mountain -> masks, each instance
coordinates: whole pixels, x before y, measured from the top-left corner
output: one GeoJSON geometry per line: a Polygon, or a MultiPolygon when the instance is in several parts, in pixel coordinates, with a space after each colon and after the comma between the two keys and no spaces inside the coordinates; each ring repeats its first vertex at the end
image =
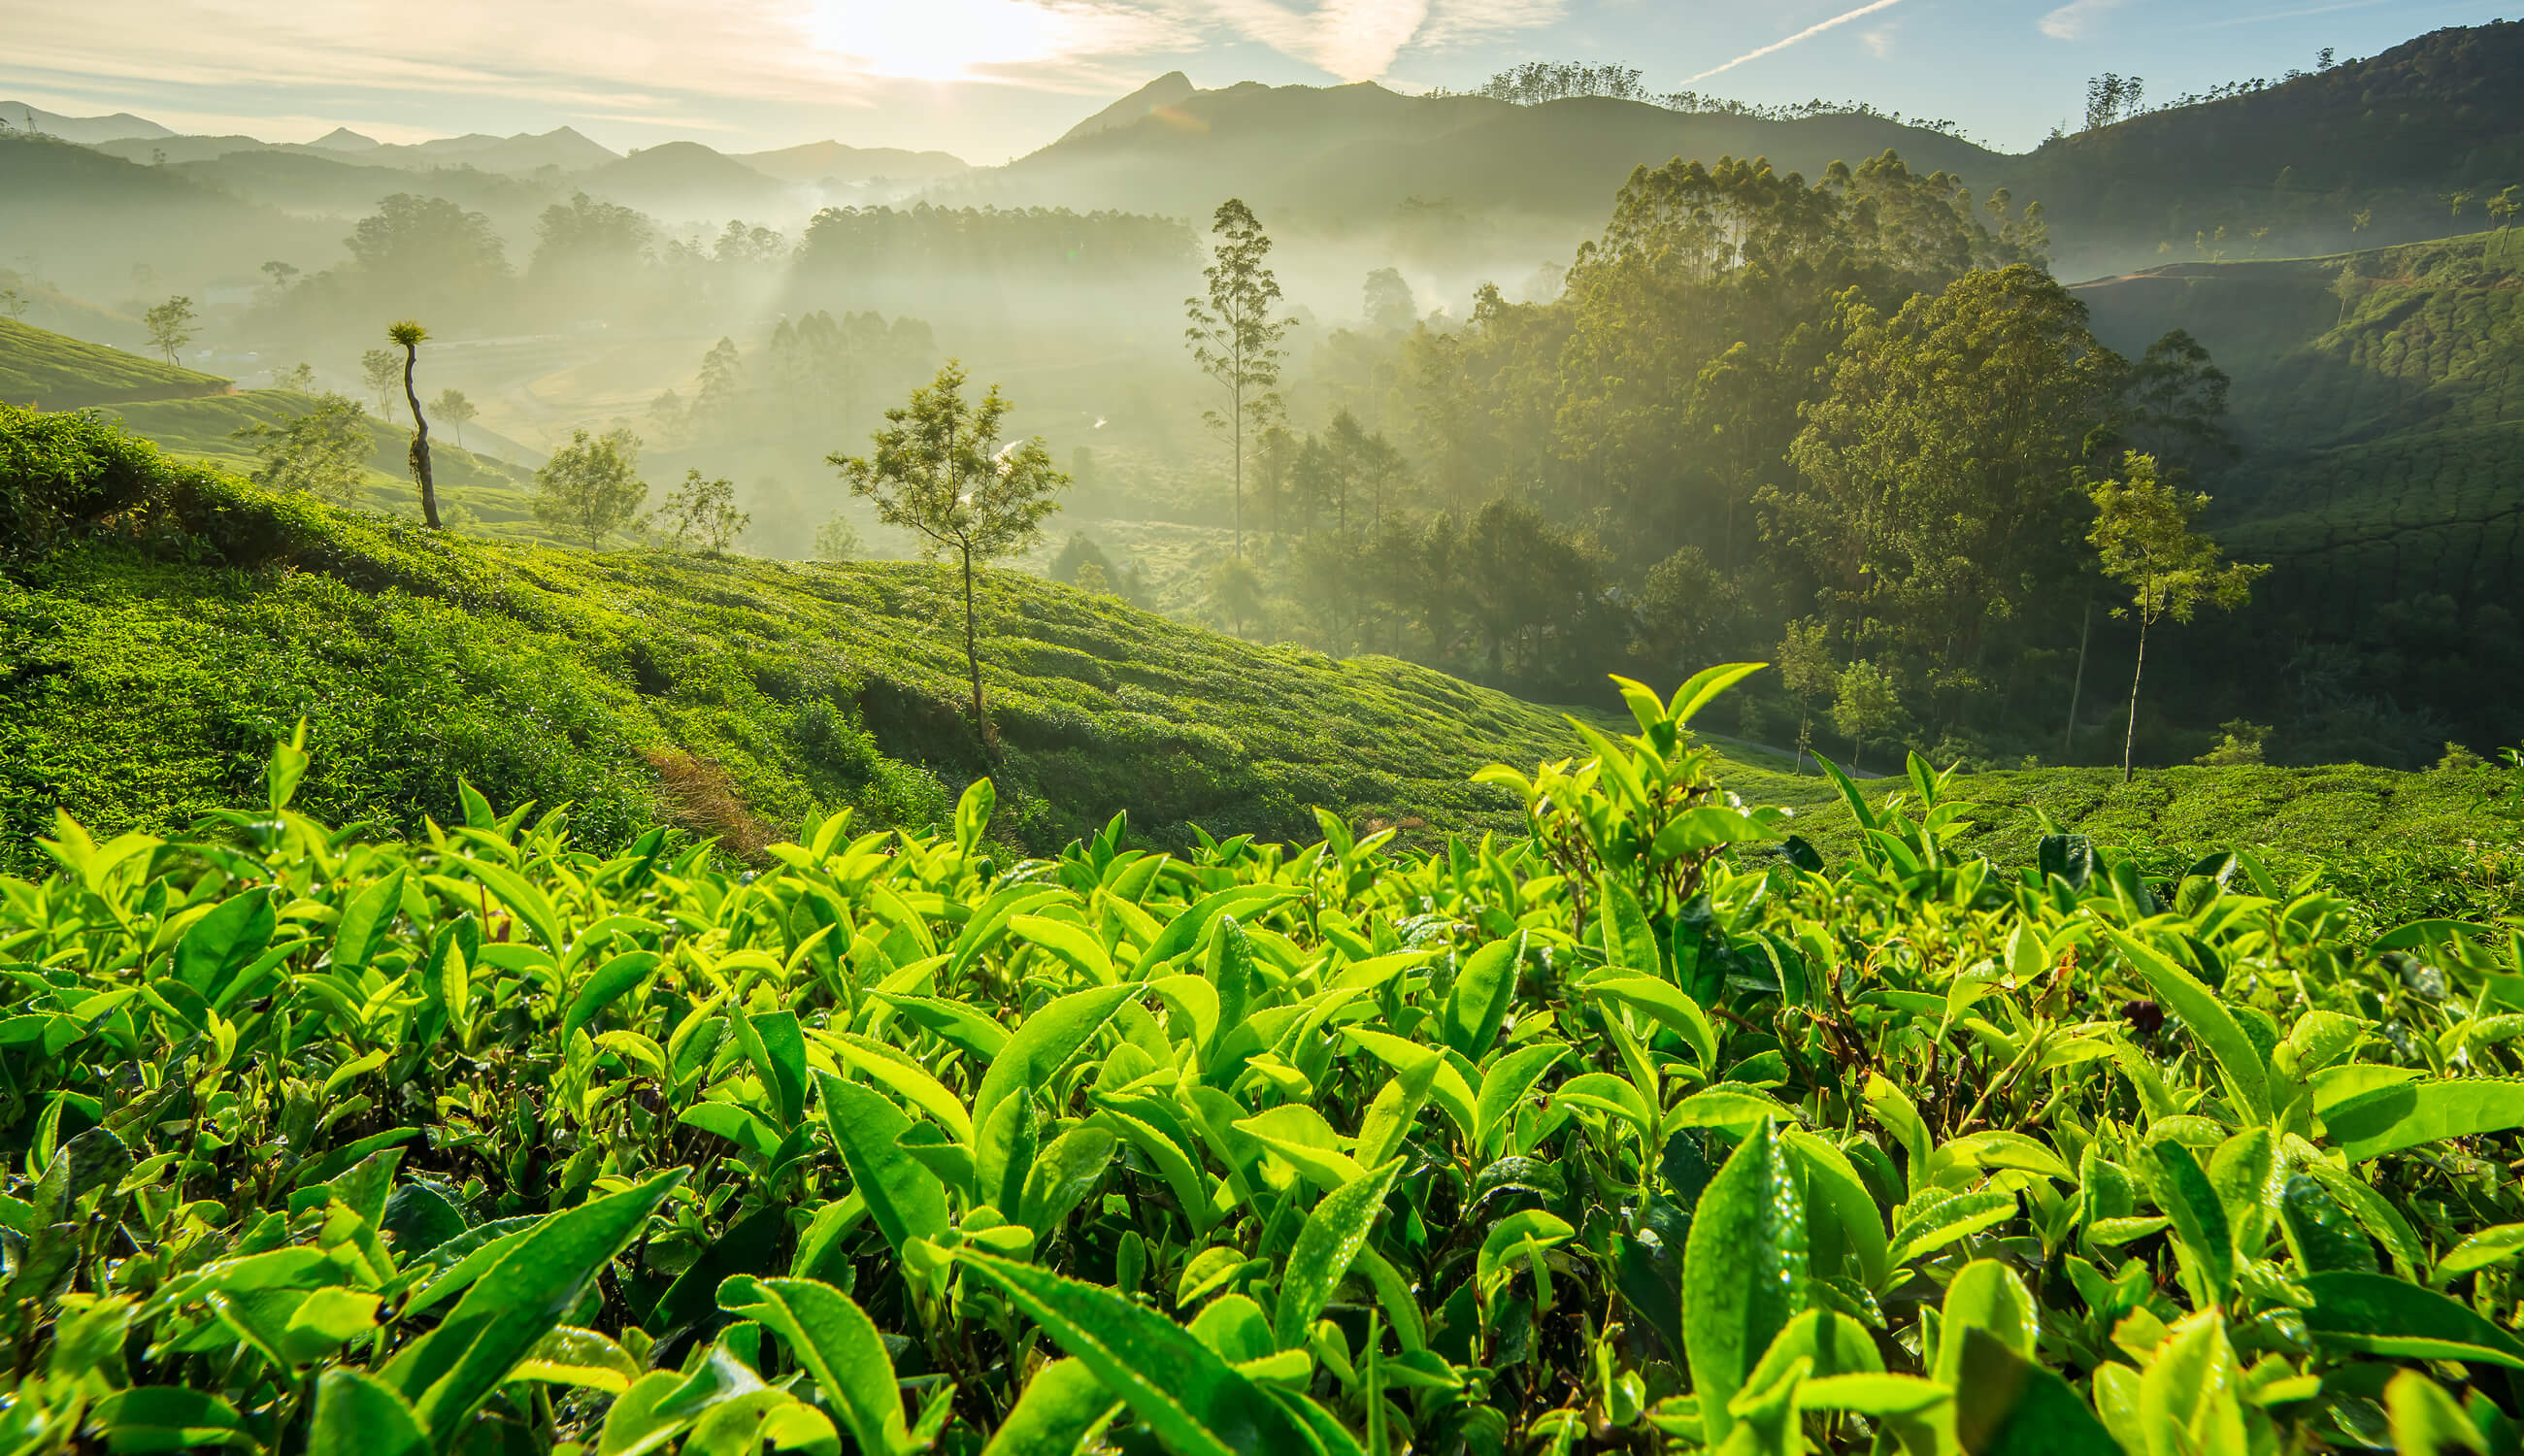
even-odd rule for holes
{"type": "Polygon", "coordinates": [[[227,379],[164,364],[156,360],[0,317],[0,402],[58,411],[136,401],[183,398],[221,394],[231,387],[227,379]]]}
{"type": "Polygon", "coordinates": [[[602,167],[621,160],[619,155],[565,125],[542,134],[520,133],[506,137],[472,134],[407,145],[379,146],[370,157],[389,165],[419,167],[463,166],[490,171],[526,174],[550,167],[566,173],[602,167]]]}
{"type": "Polygon", "coordinates": [[[250,281],[266,259],[329,257],[340,249],[339,224],[307,220],[185,176],[177,168],[137,165],[88,147],[41,138],[0,139],[0,197],[6,197],[10,257],[36,257],[42,278],[69,293],[121,306],[126,299],[154,303],[174,292],[197,292],[216,279],[250,281]]]}
{"type": "Polygon", "coordinates": [[[894,181],[926,181],[956,176],[972,170],[970,164],[944,151],[915,151],[894,148],[857,148],[827,140],[770,151],[731,155],[733,160],[776,179],[802,184],[829,182],[851,184],[880,179],[894,181]]]}
{"type": "Polygon", "coordinates": [[[1058,140],[1067,142],[1131,125],[1164,109],[1179,105],[1195,94],[1195,89],[1184,73],[1170,72],[1072,127],[1058,140]]]}
{"type": "Polygon", "coordinates": [[[1816,174],[1835,160],[1860,160],[1897,147],[1916,169],[1987,173],[1997,156],[1955,137],[1875,118],[1830,117],[1779,121],[1676,112],[1640,102],[1583,97],[1529,106],[1475,96],[1405,96],[1369,82],[1333,87],[1245,84],[1189,94],[1154,112],[1070,136],[950,190],[957,198],[1010,205],[1108,209],[1203,218],[1226,196],[1241,196],[1264,217],[1335,229],[1382,225],[1407,206],[1456,215],[1546,218],[1579,236],[1599,228],[1616,193],[1634,168],[1676,157],[1768,156],[1778,167],[1816,174]]]}
{"type": "Polygon", "coordinates": [[[375,154],[293,148],[228,152],[214,159],[170,164],[169,170],[217,189],[300,215],[351,219],[374,212],[383,197],[408,192],[440,196],[491,217],[498,226],[520,228],[530,225],[533,216],[562,194],[553,181],[462,167],[441,167],[422,171],[371,162],[375,154]]]}
{"type": "Polygon", "coordinates": [[[584,170],[618,161],[620,157],[565,125],[542,134],[521,133],[506,137],[478,133],[411,144],[382,144],[341,127],[313,143],[275,143],[245,135],[131,137],[95,143],[94,150],[134,162],[187,163],[217,160],[242,153],[275,153],[340,159],[348,154],[368,165],[414,170],[468,169],[488,172],[523,175],[552,169],[563,173],[584,170]]]}
{"type": "Polygon", "coordinates": [[[104,117],[74,118],[43,111],[22,102],[0,102],[0,121],[17,130],[37,132],[71,142],[86,143],[125,138],[163,138],[176,135],[170,128],[122,112],[104,117]]]}
{"type": "Polygon", "coordinates": [[[629,206],[664,220],[722,219],[774,206],[786,193],[787,185],[734,159],[698,143],[680,141],[640,149],[615,162],[579,174],[573,181],[592,195],[629,206]]]}
{"type": "Polygon", "coordinates": [[[382,146],[377,140],[345,127],[338,127],[308,145],[316,149],[347,152],[374,152],[382,146]]]}
{"type": "Polygon", "coordinates": [[[2524,178],[2524,21],[2434,31],[2372,57],[2218,99],[2157,112],[2053,142],[1996,167],[1993,176],[2046,207],[2064,276],[2116,269],[2165,251],[2173,260],[2198,261],[2318,254],[2447,235],[2475,227],[2486,199],[2524,178]],[[2461,213],[2449,208],[2448,193],[2470,193],[2461,213]]]}

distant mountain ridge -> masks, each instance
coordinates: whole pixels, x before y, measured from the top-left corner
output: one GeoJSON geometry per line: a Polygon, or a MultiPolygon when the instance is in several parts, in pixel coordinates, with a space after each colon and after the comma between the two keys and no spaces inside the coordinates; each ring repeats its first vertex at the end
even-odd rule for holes
{"type": "Polygon", "coordinates": [[[1057,140],[1062,143],[1132,125],[1160,110],[1179,105],[1194,96],[1196,89],[1183,72],[1169,73],[1076,124],[1057,140]]]}
{"type": "Polygon", "coordinates": [[[774,178],[800,184],[827,182],[854,184],[877,180],[899,181],[925,181],[956,176],[972,170],[971,165],[948,153],[935,150],[919,151],[896,148],[857,148],[828,139],[775,150],[728,155],[731,159],[774,178]]]}
{"type": "Polygon", "coordinates": [[[100,117],[74,118],[44,111],[17,101],[0,101],[0,121],[17,130],[35,132],[81,144],[126,138],[163,138],[177,135],[169,127],[123,112],[100,117]]]}

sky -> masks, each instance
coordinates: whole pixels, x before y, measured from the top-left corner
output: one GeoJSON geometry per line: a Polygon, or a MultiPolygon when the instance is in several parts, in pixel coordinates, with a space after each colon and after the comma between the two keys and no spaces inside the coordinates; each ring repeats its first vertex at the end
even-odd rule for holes
{"type": "Polygon", "coordinates": [[[439,0],[420,8],[403,0],[0,0],[0,98],[74,116],[129,111],[179,130],[308,141],[341,124],[385,141],[573,127],[617,151],[682,137],[738,153],[829,138],[855,145],[938,148],[985,165],[1036,149],[1110,100],[1173,69],[1202,87],[1377,81],[1398,90],[1472,89],[1493,72],[1529,60],[1626,64],[1657,92],[1689,88],[1756,103],[1855,99],[1917,118],[1950,120],[1987,146],[2023,151],[2080,111],[2086,78],[2107,72],[2143,76],[2151,99],[2313,65],[2321,49],[2362,58],[2434,28],[2524,16],[2520,0],[439,0]]]}

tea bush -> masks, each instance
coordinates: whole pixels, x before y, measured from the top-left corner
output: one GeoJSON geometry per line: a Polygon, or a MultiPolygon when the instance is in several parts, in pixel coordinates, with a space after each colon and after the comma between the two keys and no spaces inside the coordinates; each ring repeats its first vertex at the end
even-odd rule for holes
{"type": "Polygon", "coordinates": [[[1582,729],[1586,757],[1481,775],[1526,805],[1525,831],[1409,851],[1327,814],[1306,848],[1201,836],[1182,854],[1129,848],[1119,820],[1049,857],[1012,859],[987,838],[995,793],[978,781],[935,836],[809,816],[755,874],[660,829],[601,852],[572,838],[565,811],[496,810],[465,787],[461,820],[402,840],[295,811],[310,760],[297,741],[270,753],[260,802],[175,839],[54,827],[43,880],[0,882],[0,965],[18,993],[0,1027],[0,1125],[13,1170],[0,1202],[0,1446],[13,1451],[604,1452],[1309,1452],[1654,1450],[1975,1452],[2516,1450],[2524,944],[2511,930],[2435,919],[2360,936],[2342,898],[2239,851],[2155,877],[2057,834],[2016,873],[1957,849],[1969,810],[1924,763],[1880,806],[1846,785],[1853,853],[1830,869],[1778,809],[1742,807],[1684,727],[1737,667],[1657,696],[1630,685],[1635,735],[1582,729]]]}

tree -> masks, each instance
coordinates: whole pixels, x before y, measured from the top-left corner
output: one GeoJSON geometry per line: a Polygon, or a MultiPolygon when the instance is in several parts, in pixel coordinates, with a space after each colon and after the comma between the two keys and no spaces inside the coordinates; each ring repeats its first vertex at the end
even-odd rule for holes
{"type": "Polygon", "coordinates": [[[295,391],[302,393],[315,393],[316,384],[315,372],[309,364],[302,362],[287,369],[274,371],[272,383],[274,389],[295,391]]]}
{"type": "Polygon", "coordinates": [[[590,551],[595,551],[605,535],[634,519],[648,493],[648,485],[639,478],[637,464],[642,443],[630,430],[617,428],[596,437],[582,427],[535,473],[531,504],[538,519],[553,529],[583,536],[590,551]]]}
{"type": "Polygon", "coordinates": [[[388,349],[371,349],[363,354],[361,362],[363,380],[376,400],[381,413],[387,409],[392,392],[401,380],[403,369],[402,362],[388,349]]]}
{"type": "Polygon", "coordinates": [[[2123,479],[2100,481],[2090,492],[2098,514],[2088,539],[2097,551],[2105,575],[2132,589],[2131,606],[2115,608],[2113,615],[2136,617],[2139,632],[2124,751],[2124,783],[2132,779],[2136,714],[2149,630],[2160,619],[2187,623],[2203,604],[2229,611],[2247,602],[2252,583],[2270,569],[2267,564],[2220,563],[2221,551],[2211,539],[2192,532],[2191,524],[2210,503],[2207,494],[2178,492],[2160,478],[2155,459],[2130,451],[2122,461],[2123,479]]]}
{"type": "Polygon", "coordinates": [[[257,423],[234,430],[232,436],[247,443],[261,461],[251,478],[269,489],[293,493],[308,493],[338,501],[351,500],[362,481],[371,446],[364,405],[345,396],[329,392],[317,398],[312,410],[282,424],[257,423]]]}
{"type": "Polygon", "coordinates": [[[148,310],[144,315],[144,324],[153,345],[161,349],[170,365],[179,364],[180,352],[198,333],[196,310],[189,296],[177,295],[148,310]]]}
{"type": "Polygon", "coordinates": [[[1868,659],[1858,659],[1844,667],[1836,677],[1830,715],[1834,726],[1851,745],[1853,771],[1859,768],[1865,740],[1890,735],[1903,721],[1901,701],[1891,674],[1868,659]]]}
{"type": "Polygon", "coordinates": [[[874,500],[881,520],[919,535],[929,556],[950,551],[959,558],[962,580],[964,639],[974,729],[986,745],[992,742],[979,667],[974,591],[975,566],[1030,548],[1058,504],[1053,497],[1070,479],[1055,468],[1042,438],[999,443],[1000,424],[1010,406],[995,384],[978,403],[963,398],[966,373],[959,362],[948,360],[931,384],[914,390],[907,405],[886,411],[887,427],[872,434],[873,452],[866,457],[828,456],[854,495],[874,500]]]}
{"type": "Polygon", "coordinates": [[[1363,316],[1370,326],[1381,331],[1397,334],[1410,330],[1419,318],[1415,298],[1409,285],[1397,269],[1388,267],[1375,269],[1367,275],[1363,289],[1363,316]]]}
{"type": "Polygon", "coordinates": [[[1231,555],[1221,559],[1211,573],[1209,585],[1210,604],[1218,623],[1239,639],[1247,637],[1247,628],[1264,620],[1266,596],[1262,579],[1245,557],[1231,555]]]}
{"type": "Polygon", "coordinates": [[[864,542],[855,528],[846,515],[836,512],[818,527],[811,547],[813,559],[824,561],[842,561],[855,558],[864,553],[864,542]]]}
{"type": "Polygon", "coordinates": [[[13,320],[22,320],[31,303],[29,295],[20,287],[13,285],[0,288],[0,314],[4,314],[13,320]]]}
{"type": "Polygon", "coordinates": [[[1824,623],[1820,618],[1789,623],[1777,653],[1777,664],[1783,685],[1801,710],[1797,746],[1797,763],[1801,767],[1803,754],[1810,750],[1813,717],[1817,704],[1828,704],[1836,693],[1838,674],[1833,662],[1824,623]]]}
{"type": "Polygon", "coordinates": [[[1241,556],[1241,492],[1247,428],[1259,429],[1279,414],[1280,341],[1296,320],[1291,316],[1272,316],[1283,294],[1274,274],[1263,263],[1273,245],[1251,211],[1238,198],[1219,206],[1212,230],[1225,240],[1215,247],[1213,262],[1204,270],[1208,297],[1187,298],[1187,339],[1196,364],[1228,393],[1229,410],[1204,412],[1204,422],[1229,437],[1233,451],[1235,552],[1241,556]]]}
{"type": "Polygon", "coordinates": [[[285,293],[301,273],[301,269],[295,266],[282,261],[272,260],[261,265],[259,270],[266,275],[274,293],[285,293]]]}
{"type": "Polygon", "coordinates": [[[683,483],[674,489],[652,518],[653,528],[666,534],[670,548],[681,551],[689,541],[710,555],[722,554],[750,524],[750,513],[737,510],[731,479],[704,479],[699,468],[690,468],[683,483]]]}
{"type": "Polygon", "coordinates": [[[414,380],[417,346],[428,337],[425,328],[415,320],[406,319],[389,325],[388,338],[403,349],[402,382],[414,424],[414,434],[408,453],[408,461],[418,488],[423,519],[428,529],[443,529],[433,486],[428,424],[422,411],[414,380]]]}
{"type": "Polygon", "coordinates": [[[461,447],[463,425],[478,416],[479,410],[460,389],[449,387],[441,390],[431,403],[431,409],[444,418],[450,421],[455,429],[460,447],[461,447]]]}
{"type": "Polygon", "coordinates": [[[2343,263],[2341,269],[2332,282],[2330,290],[2340,300],[2340,310],[2335,324],[2344,323],[2348,309],[2363,290],[2364,281],[2354,259],[2343,263]]]}

